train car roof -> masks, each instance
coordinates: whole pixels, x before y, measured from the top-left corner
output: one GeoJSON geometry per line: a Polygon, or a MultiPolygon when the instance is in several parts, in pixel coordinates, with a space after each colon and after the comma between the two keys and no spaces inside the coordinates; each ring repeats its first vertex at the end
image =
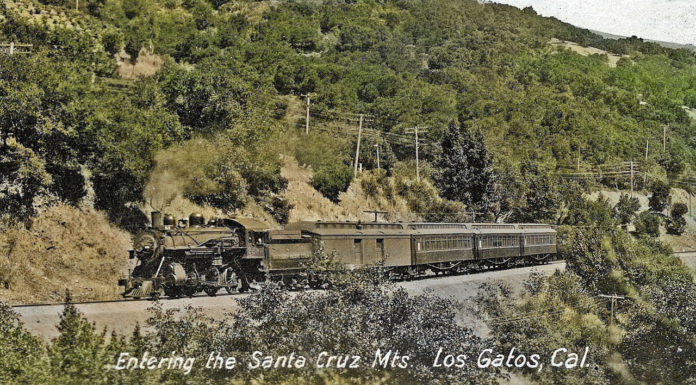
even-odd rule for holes
{"type": "Polygon", "coordinates": [[[553,226],[548,224],[528,223],[524,223],[522,224],[517,224],[517,228],[523,233],[537,234],[540,233],[557,233],[553,226]]]}
{"type": "Polygon", "coordinates": [[[292,223],[285,226],[286,230],[299,230],[320,235],[334,235],[338,236],[343,235],[399,235],[401,234],[406,235],[410,234],[401,223],[371,222],[361,222],[319,221],[315,222],[309,221],[292,223]]]}
{"type": "Polygon", "coordinates": [[[475,228],[474,233],[482,235],[493,234],[519,234],[524,231],[522,231],[513,227],[514,228],[488,228],[476,229],[475,228]]]}
{"type": "Polygon", "coordinates": [[[448,223],[430,222],[432,223],[426,222],[415,222],[413,223],[407,223],[405,224],[408,228],[416,230],[417,229],[468,229],[469,227],[464,223],[448,223]]]}
{"type": "Polygon", "coordinates": [[[534,233],[553,233],[557,232],[548,224],[519,224],[497,223],[438,223],[416,222],[412,223],[336,221],[303,221],[291,223],[285,226],[286,230],[302,231],[322,235],[341,235],[360,234],[364,235],[397,234],[497,234],[534,233]]]}
{"type": "Polygon", "coordinates": [[[450,235],[471,235],[479,233],[478,231],[470,229],[462,228],[427,228],[423,229],[410,229],[409,233],[416,235],[441,235],[445,236],[450,235]]]}
{"type": "MultiPolygon", "coordinates": [[[[270,230],[270,226],[263,222],[254,219],[248,218],[234,218],[232,219],[225,219],[225,221],[229,221],[233,226],[238,227],[243,227],[247,230],[256,231],[263,231],[270,230]]],[[[226,225],[230,225],[230,223],[225,223],[226,225]]]]}

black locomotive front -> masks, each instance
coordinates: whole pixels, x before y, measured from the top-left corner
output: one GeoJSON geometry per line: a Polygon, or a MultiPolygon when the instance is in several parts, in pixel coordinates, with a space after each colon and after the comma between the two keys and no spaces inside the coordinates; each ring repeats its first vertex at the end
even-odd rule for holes
{"type": "Polygon", "coordinates": [[[175,220],[171,215],[162,216],[159,212],[152,212],[152,226],[135,237],[133,249],[129,251],[130,258],[137,259],[136,264],[128,278],[119,280],[119,285],[124,286],[123,296],[136,298],[166,296],[170,297],[191,296],[201,291],[213,296],[222,288],[229,292],[245,289],[250,281],[256,278],[253,273],[258,271],[263,257],[263,239],[267,231],[266,226],[259,222],[247,219],[213,219],[207,222],[201,214],[191,214],[188,219],[175,220]]]}

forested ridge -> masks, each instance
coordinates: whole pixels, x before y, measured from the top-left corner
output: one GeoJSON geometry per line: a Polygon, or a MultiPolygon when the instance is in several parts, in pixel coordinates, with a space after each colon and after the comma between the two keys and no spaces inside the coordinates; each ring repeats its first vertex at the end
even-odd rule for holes
{"type": "MultiPolygon", "coordinates": [[[[407,127],[423,126],[421,156],[426,168],[440,159],[441,141],[450,127],[482,134],[499,191],[530,189],[538,175],[552,175],[570,167],[583,170],[633,159],[655,179],[673,178],[691,168],[696,158],[696,139],[687,109],[696,107],[695,57],[691,51],[668,49],[636,38],[608,41],[588,31],[536,15],[533,10],[467,1],[268,2],[92,0],[76,2],[64,0],[27,1],[13,0],[2,3],[1,41],[33,44],[29,54],[0,55],[0,123],[2,127],[2,210],[7,218],[21,221],[32,216],[37,208],[56,200],[78,205],[87,195],[119,225],[134,231],[147,221],[135,204],[141,202],[157,151],[174,145],[188,146],[191,138],[203,138],[219,145],[194,149],[185,188],[188,199],[233,212],[253,198],[281,217],[287,206],[278,195],[286,185],[275,152],[287,151],[286,137],[300,135],[304,114],[294,116],[288,111],[311,96],[312,131],[292,152],[317,171],[315,185],[330,198],[347,187],[356,140],[354,135],[339,135],[327,128],[334,122],[357,123],[346,118],[366,114],[373,129],[384,133],[384,168],[414,160],[407,127]],[[119,79],[122,67],[149,53],[161,57],[163,64],[154,76],[119,79]],[[613,68],[603,55],[584,56],[549,45],[551,38],[578,42],[624,55],[613,68]],[[662,152],[663,127],[668,127],[667,146],[662,152]],[[645,159],[646,141],[650,149],[645,159]]],[[[488,194],[488,205],[508,206],[515,198],[488,194]]],[[[376,166],[373,151],[363,151],[360,161],[369,168],[376,166]]],[[[463,199],[467,205],[483,205],[481,193],[478,200],[463,199]]]]}

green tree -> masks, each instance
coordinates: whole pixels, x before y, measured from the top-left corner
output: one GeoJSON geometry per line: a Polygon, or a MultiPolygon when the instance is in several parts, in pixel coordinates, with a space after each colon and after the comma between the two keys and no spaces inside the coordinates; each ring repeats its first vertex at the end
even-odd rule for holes
{"type": "Polygon", "coordinates": [[[653,213],[646,211],[640,213],[635,223],[636,234],[643,235],[654,237],[659,237],[660,233],[661,217],[653,213]]]}
{"type": "Polygon", "coordinates": [[[666,227],[667,233],[675,235],[679,235],[683,234],[686,228],[686,220],[684,216],[688,211],[688,207],[683,203],[679,202],[674,204],[671,209],[670,213],[670,217],[667,222],[666,227]]]}
{"type": "Polygon", "coordinates": [[[442,146],[442,153],[436,165],[439,171],[433,176],[434,182],[444,198],[462,202],[469,206],[477,205],[482,202],[493,178],[490,155],[486,149],[483,134],[478,130],[463,129],[455,124],[451,124],[443,137],[442,146]]]}
{"type": "Polygon", "coordinates": [[[615,215],[617,219],[625,230],[630,222],[631,223],[635,217],[636,213],[640,208],[640,203],[637,197],[631,197],[626,194],[621,194],[618,202],[614,207],[615,215]]]}
{"type": "Polygon", "coordinates": [[[0,358],[0,383],[9,384],[28,384],[45,383],[48,366],[48,361],[46,357],[46,347],[43,342],[26,330],[23,326],[18,314],[13,311],[11,307],[0,301],[0,358]]]}
{"type": "Polygon", "coordinates": [[[4,186],[0,192],[0,215],[12,220],[25,220],[35,214],[34,204],[35,199],[45,194],[52,180],[50,174],[46,173],[44,160],[33,151],[21,145],[13,139],[6,139],[4,144],[0,142],[0,185],[4,186]]]}
{"type": "MultiPolygon", "coordinates": [[[[509,220],[520,222],[554,222],[556,221],[563,202],[563,198],[560,189],[562,182],[559,177],[548,172],[540,167],[538,163],[532,162],[525,162],[521,168],[521,180],[519,187],[522,193],[520,201],[516,203],[512,215],[509,220]]],[[[582,214],[580,211],[576,210],[576,214],[582,214]]],[[[579,201],[580,206],[585,202],[579,201]]]]}
{"type": "Polygon", "coordinates": [[[104,371],[105,367],[113,362],[113,357],[106,344],[104,336],[96,333],[95,328],[77,309],[71,301],[70,293],[67,293],[64,309],[57,327],[60,335],[52,341],[48,352],[51,368],[51,375],[56,383],[70,383],[76,381],[86,384],[108,383],[111,376],[115,375],[115,372],[104,371]]]}
{"type": "Polygon", "coordinates": [[[666,183],[659,180],[654,182],[651,189],[652,194],[649,200],[649,205],[651,210],[658,212],[662,212],[666,208],[669,203],[670,199],[670,186],[666,183]]]}

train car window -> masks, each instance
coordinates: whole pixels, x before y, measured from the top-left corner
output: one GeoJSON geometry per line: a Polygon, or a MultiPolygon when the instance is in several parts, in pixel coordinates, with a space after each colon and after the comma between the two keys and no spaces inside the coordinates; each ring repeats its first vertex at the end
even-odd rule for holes
{"type": "Polygon", "coordinates": [[[537,245],[551,245],[555,244],[555,237],[551,235],[529,235],[524,237],[527,245],[532,246],[537,245]]]}

